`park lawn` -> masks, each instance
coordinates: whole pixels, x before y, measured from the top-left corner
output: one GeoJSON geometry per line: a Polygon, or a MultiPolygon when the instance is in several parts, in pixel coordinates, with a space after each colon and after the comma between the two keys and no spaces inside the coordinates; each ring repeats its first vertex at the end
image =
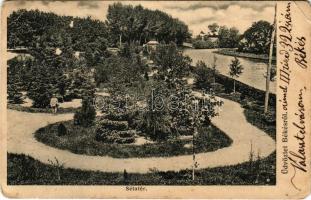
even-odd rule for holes
{"type": "MultiPolygon", "coordinates": [[[[63,136],[58,136],[57,128],[60,122],[38,129],[34,137],[39,141],[50,146],[61,149],[68,150],[74,153],[79,154],[103,156],[109,156],[117,158],[146,157],[161,157],[183,155],[187,155],[192,154],[192,148],[183,146],[186,144],[191,144],[191,138],[186,140],[176,139],[172,139],[162,142],[157,142],[140,145],[128,144],[109,144],[97,141],[95,139],[96,132],[95,131],[96,127],[93,126],[86,128],[80,126],[74,125],[72,119],[71,121],[61,122],[67,127],[67,134],[63,136]]],[[[214,151],[218,149],[230,146],[233,141],[221,131],[213,125],[210,129],[204,128],[201,132],[200,130],[195,142],[195,149],[196,153],[214,151]]]]}
{"type": "Polygon", "coordinates": [[[130,173],[114,173],[94,171],[85,171],[77,169],[66,169],[61,166],[44,164],[28,156],[7,153],[8,159],[7,168],[8,172],[7,181],[8,185],[275,185],[276,183],[275,169],[276,161],[276,154],[275,152],[266,158],[251,162],[248,162],[232,166],[228,166],[196,170],[195,173],[195,181],[192,181],[192,170],[182,170],[178,172],[168,171],[170,172],[160,172],[155,169],[146,174],[130,173]]]}

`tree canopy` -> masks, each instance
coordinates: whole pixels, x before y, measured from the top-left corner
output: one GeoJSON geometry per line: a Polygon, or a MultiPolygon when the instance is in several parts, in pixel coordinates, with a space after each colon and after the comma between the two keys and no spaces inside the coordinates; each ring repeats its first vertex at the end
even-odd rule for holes
{"type": "Polygon", "coordinates": [[[208,25],[208,29],[209,29],[212,35],[216,35],[217,31],[218,33],[219,25],[217,23],[213,23],[213,24],[208,25]]]}
{"type": "Polygon", "coordinates": [[[269,50],[271,35],[273,26],[269,23],[269,22],[261,20],[260,21],[254,22],[251,27],[246,30],[242,36],[242,39],[239,44],[239,51],[268,54],[269,50]]]}
{"type": "Polygon", "coordinates": [[[229,28],[225,26],[221,26],[219,29],[218,34],[219,47],[222,48],[233,48],[237,47],[240,37],[238,29],[237,29],[234,27],[229,28]]]}
{"type": "Polygon", "coordinates": [[[139,5],[134,7],[131,5],[123,5],[120,3],[114,3],[108,7],[107,21],[106,22],[109,29],[110,34],[112,40],[116,45],[118,40],[119,42],[119,37],[122,36],[122,42],[126,42],[130,43],[136,41],[142,44],[147,42],[153,39],[163,42],[167,43],[172,41],[178,44],[182,44],[186,39],[190,38],[190,34],[188,28],[188,26],[181,21],[161,11],[157,10],[153,11],[153,10],[146,9],[139,5]]]}
{"type": "Polygon", "coordinates": [[[238,46],[241,36],[238,29],[234,27],[229,28],[226,26],[220,26],[216,23],[214,23],[207,26],[210,31],[209,34],[205,34],[202,30],[201,32],[197,37],[193,39],[193,46],[198,49],[219,48],[234,48],[238,47],[238,46]],[[211,40],[213,39],[211,38],[215,39],[217,40],[211,40]]]}
{"type": "Polygon", "coordinates": [[[35,48],[42,45],[57,48],[61,48],[65,47],[70,48],[74,51],[91,52],[94,58],[94,52],[102,52],[106,46],[117,46],[121,35],[123,42],[131,43],[135,41],[141,44],[153,39],[167,43],[171,41],[181,45],[187,39],[191,37],[187,25],[181,21],[161,11],[145,9],[140,5],[134,7],[130,5],[123,5],[119,2],[108,6],[107,20],[103,21],[92,19],[89,17],[83,18],[68,16],[60,16],[50,12],[44,12],[37,10],[27,10],[23,9],[13,12],[8,18],[8,48],[22,47],[35,48]]]}
{"type": "Polygon", "coordinates": [[[50,12],[44,12],[37,10],[28,10],[20,9],[22,10],[14,11],[8,18],[8,48],[13,48],[21,46],[31,48],[35,48],[39,45],[40,46],[58,47],[60,48],[64,47],[71,48],[75,51],[86,51],[87,45],[90,43],[96,43],[103,38],[108,38],[107,26],[102,21],[91,19],[90,17],[82,18],[67,16],[60,16],[50,12]]]}

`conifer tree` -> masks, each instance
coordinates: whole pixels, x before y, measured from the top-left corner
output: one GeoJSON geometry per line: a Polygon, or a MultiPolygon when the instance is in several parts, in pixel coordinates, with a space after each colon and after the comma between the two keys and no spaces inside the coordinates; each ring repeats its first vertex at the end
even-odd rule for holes
{"type": "Polygon", "coordinates": [[[96,116],[96,112],[94,107],[92,104],[92,99],[89,97],[85,97],[82,102],[82,106],[81,109],[76,112],[74,116],[74,123],[75,125],[79,125],[85,127],[87,127],[91,126],[94,122],[96,116]]]}

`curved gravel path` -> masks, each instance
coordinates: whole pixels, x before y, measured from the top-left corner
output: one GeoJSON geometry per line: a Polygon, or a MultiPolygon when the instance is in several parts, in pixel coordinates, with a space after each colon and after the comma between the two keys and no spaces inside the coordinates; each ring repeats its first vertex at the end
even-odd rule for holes
{"type": "MultiPolygon", "coordinates": [[[[167,157],[135,158],[122,159],[105,156],[91,156],[74,154],[68,151],[54,148],[39,142],[35,139],[33,133],[39,128],[58,121],[69,120],[73,118],[73,114],[62,114],[56,115],[41,113],[31,113],[8,110],[8,152],[28,155],[44,163],[50,164],[48,160],[55,161],[55,158],[66,167],[71,168],[76,168],[84,170],[97,170],[107,172],[121,172],[125,169],[129,172],[142,173],[146,173],[155,168],[161,171],[178,171],[182,169],[191,169],[192,161],[192,155],[167,157]]],[[[236,164],[248,161],[251,147],[251,143],[256,156],[259,151],[262,158],[271,154],[275,149],[275,141],[261,130],[248,123],[243,113],[243,109],[239,104],[232,101],[220,98],[224,103],[219,115],[212,120],[213,124],[226,133],[233,141],[231,146],[211,152],[197,154],[196,159],[199,164],[198,168],[209,168],[236,164]]]]}

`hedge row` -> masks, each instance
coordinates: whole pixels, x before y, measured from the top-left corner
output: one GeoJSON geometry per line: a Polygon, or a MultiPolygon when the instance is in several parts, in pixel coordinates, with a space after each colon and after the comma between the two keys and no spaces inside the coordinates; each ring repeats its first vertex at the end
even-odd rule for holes
{"type": "Polygon", "coordinates": [[[99,129],[107,129],[114,130],[123,131],[128,129],[128,122],[126,121],[114,121],[106,119],[101,119],[98,123],[98,125],[97,125],[99,129]]]}
{"type": "MultiPolygon", "coordinates": [[[[236,92],[242,93],[241,94],[241,98],[243,98],[243,96],[247,96],[251,97],[255,100],[259,101],[264,102],[265,98],[265,91],[263,91],[236,80],[235,82],[236,86],[236,92]]],[[[233,79],[224,75],[220,74],[216,74],[216,82],[222,84],[224,87],[226,92],[231,92],[233,89],[233,79]]],[[[272,93],[270,93],[269,98],[269,103],[271,106],[275,106],[276,104],[276,95],[272,93]]]]}
{"type": "Polygon", "coordinates": [[[114,121],[127,121],[129,118],[129,113],[117,112],[111,112],[107,114],[106,117],[108,119],[114,121]]]}
{"type": "Polygon", "coordinates": [[[96,140],[99,141],[109,143],[113,143],[124,144],[133,143],[135,140],[136,131],[135,130],[131,130],[121,131],[98,128],[96,132],[96,140]]]}

